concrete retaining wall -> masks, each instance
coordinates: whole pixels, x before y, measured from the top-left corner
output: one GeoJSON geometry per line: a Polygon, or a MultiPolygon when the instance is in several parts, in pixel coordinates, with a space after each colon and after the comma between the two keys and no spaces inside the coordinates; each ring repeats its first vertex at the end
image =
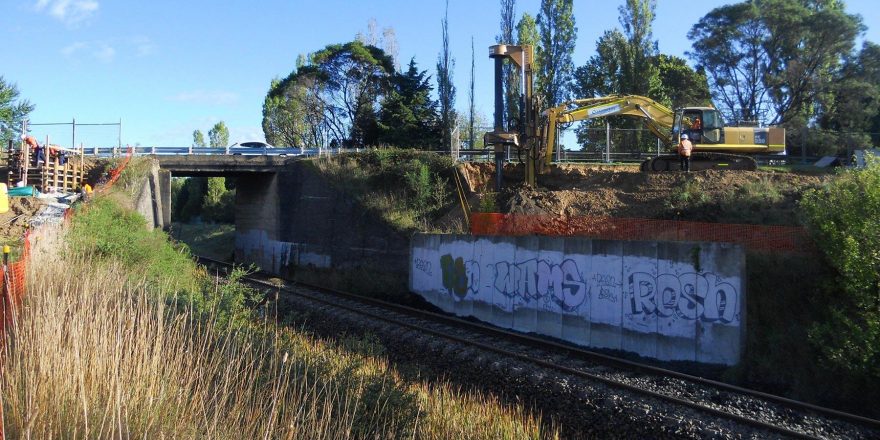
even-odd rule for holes
{"type": "Polygon", "coordinates": [[[717,243],[643,242],[594,240],[575,237],[476,237],[468,235],[417,234],[411,241],[410,289],[442,309],[460,316],[472,316],[501,327],[551,336],[585,346],[622,350],[657,359],[732,365],[739,361],[745,332],[745,253],[740,246],[717,243]]]}

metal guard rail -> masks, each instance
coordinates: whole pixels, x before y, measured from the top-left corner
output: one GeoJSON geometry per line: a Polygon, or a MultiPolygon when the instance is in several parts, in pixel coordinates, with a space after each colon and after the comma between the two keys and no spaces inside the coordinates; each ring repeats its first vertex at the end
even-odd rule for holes
{"type": "Polygon", "coordinates": [[[84,155],[99,157],[116,157],[126,155],[129,148],[132,150],[132,155],[138,156],[147,155],[248,155],[283,156],[316,157],[326,155],[333,155],[348,152],[359,152],[363,149],[337,149],[315,148],[259,148],[237,147],[214,148],[194,147],[148,147],[136,146],[136,147],[84,147],[84,155]]]}

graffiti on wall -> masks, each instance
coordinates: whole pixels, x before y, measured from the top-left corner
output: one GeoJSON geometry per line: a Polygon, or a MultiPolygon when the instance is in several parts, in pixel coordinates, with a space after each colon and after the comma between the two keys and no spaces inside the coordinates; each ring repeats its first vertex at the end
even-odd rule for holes
{"type": "Polygon", "coordinates": [[[494,270],[494,279],[492,284],[497,292],[512,298],[520,298],[527,303],[533,301],[544,299],[557,305],[566,311],[574,311],[583,303],[588,294],[588,288],[575,261],[571,259],[564,259],[560,265],[540,259],[532,259],[517,263],[503,261],[490,265],[494,270]]]}
{"type": "Polygon", "coordinates": [[[596,287],[596,295],[598,300],[603,301],[607,301],[613,303],[617,303],[619,299],[619,294],[618,294],[621,284],[614,275],[597,273],[592,276],[591,280],[596,287]]]}
{"type": "Polygon", "coordinates": [[[466,261],[461,257],[453,258],[450,254],[445,254],[440,259],[440,263],[442,275],[442,282],[445,289],[460,299],[464,298],[469,293],[475,294],[479,286],[479,265],[476,261],[470,260],[466,261]]]}
{"type": "Polygon", "coordinates": [[[484,239],[477,237],[462,238],[442,235],[415,235],[410,262],[410,286],[413,291],[447,312],[472,316],[502,327],[548,335],[581,345],[623,350],[654,358],[731,365],[739,362],[744,334],[746,300],[744,255],[741,247],[709,244],[648,242],[624,246],[602,241],[598,247],[587,239],[573,238],[562,247],[559,240],[484,239]],[[704,269],[696,269],[692,252],[698,246],[704,269]]]}
{"type": "MultiPolygon", "coordinates": [[[[656,317],[674,320],[728,323],[739,323],[739,293],[733,285],[714,273],[664,273],[657,275],[645,272],[632,272],[626,278],[626,288],[623,300],[624,316],[631,321],[646,321],[656,317]]],[[[574,259],[564,259],[560,264],[541,259],[531,259],[521,262],[500,261],[484,265],[485,273],[490,275],[485,285],[493,291],[524,304],[553,304],[566,312],[588,313],[585,309],[592,301],[618,304],[622,284],[615,275],[602,273],[584,274],[574,259]]],[[[445,254],[440,257],[443,287],[459,300],[479,292],[481,284],[481,268],[479,262],[445,254]]],[[[415,268],[429,274],[431,263],[420,259],[414,262],[415,268]]]]}
{"type": "Polygon", "coordinates": [[[628,276],[628,291],[629,301],[625,301],[625,314],[628,318],[656,316],[666,318],[690,320],[698,319],[704,322],[719,322],[728,324],[739,320],[739,297],[737,289],[732,285],[713,273],[705,273],[661,274],[656,276],[643,272],[634,272],[628,276]]]}

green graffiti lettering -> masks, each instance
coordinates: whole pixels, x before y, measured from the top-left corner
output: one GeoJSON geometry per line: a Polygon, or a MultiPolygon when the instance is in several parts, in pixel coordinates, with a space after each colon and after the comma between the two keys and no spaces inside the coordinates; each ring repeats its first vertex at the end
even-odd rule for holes
{"type": "Polygon", "coordinates": [[[467,294],[468,290],[468,279],[464,262],[462,258],[460,257],[454,259],[450,254],[441,255],[440,263],[442,274],[443,286],[449,293],[453,293],[460,298],[464,298],[467,294]]]}

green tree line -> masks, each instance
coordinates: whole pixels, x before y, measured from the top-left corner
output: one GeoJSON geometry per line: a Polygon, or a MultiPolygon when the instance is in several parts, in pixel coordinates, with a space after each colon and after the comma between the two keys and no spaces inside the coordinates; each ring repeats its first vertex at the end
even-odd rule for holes
{"type": "MultiPolygon", "coordinates": [[[[880,143],[880,136],[870,137],[868,133],[880,133],[880,45],[867,41],[856,47],[866,28],[860,16],[847,13],[843,0],[746,0],[712,9],[690,26],[687,35],[693,45],[684,57],[660,53],[652,32],[657,0],[627,0],[619,8],[619,25],[606,30],[595,43],[595,54],[579,63],[573,58],[577,32],[573,0],[541,0],[537,11],[517,13],[515,0],[500,0],[501,18],[497,42],[535,46],[536,92],[544,108],[569,100],[614,94],[641,94],[672,107],[715,105],[731,124],[769,124],[787,127],[791,149],[807,146],[810,154],[835,154],[854,147],[880,143]],[[807,137],[807,129],[817,134],[807,137]]],[[[481,117],[472,115],[471,96],[466,119],[457,116],[452,75],[456,60],[450,56],[449,6],[441,21],[440,48],[434,79],[412,59],[406,69],[397,71],[393,57],[374,45],[378,39],[363,38],[344,44],[332,44],[307,56],[299,56],[295,69],[286,78],[273,80],[263,105],[263,129],[269,143],[294,146],[360,146],[390,144],[403,147],[435,149],[449,145],[454,125],[460,127],[469,144],[478,145],[472,134],[481,117]]],[[[505,65],[505,99],[504,124],[514,130],[522,117],[520,79],[513,66],[505,65]]],[[[589,129],[605,121],[583,122],[578,131],[578,143],[584,148],[596,147],[605,140],[591,138],[589,129]]],[[[655,141],[636,133],[616,143],[635,146],[635,151],[650,151],[655,141]]],[[[617,128],[637,128],[641,122],[618,117],[609,120],[617,128]]]]}

